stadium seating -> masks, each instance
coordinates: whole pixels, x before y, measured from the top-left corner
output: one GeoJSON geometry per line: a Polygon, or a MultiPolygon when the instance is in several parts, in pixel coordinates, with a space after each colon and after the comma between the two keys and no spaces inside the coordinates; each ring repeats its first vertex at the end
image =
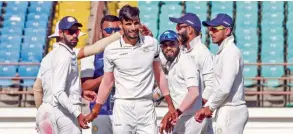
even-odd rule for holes
{"type": "Polygon", "coordinates": [[[140,10],[140,17],[142,24],[146,25],[153,33],[153,34],[156,38],[158,35],[158,27],[157,23],[159,19],[158,17],[159,11],[159,2],[157,1],[139,1],[138,4],[138,6],[140,10]]]}
{"type": "Polygon", "coordinates": [[[160,21],[159,29],[159,33],[161,33],[167,30],[176,30],[176,23],[171,22],[169,19],[169,17],[181,17],[182,13],[182,6],[180,5],[180,1],[176,1],[168,2],[167,1],[165,2],[164,3],[161,8],[160,20],[159,23],[160,21]]]}

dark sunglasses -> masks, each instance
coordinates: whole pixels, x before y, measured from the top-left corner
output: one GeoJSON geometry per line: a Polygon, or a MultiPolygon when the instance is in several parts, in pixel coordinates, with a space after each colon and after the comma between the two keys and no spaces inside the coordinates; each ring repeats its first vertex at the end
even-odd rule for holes
{"type": "Polygon", "coordinates": [[[217,33],[218,31],[226,29],[226,28],[222,26],[218,26],[216,27],[211,27],[207,28],[210,29],[208,30],[214,33],[217,33]]]}
{"type": "Polygon", "coordinates": [[[107,34],[112,34],[113,32],[117,32],[121,30],[120,28],[109,28],[111,27],[103,29],[107,34]]]}
{"type": "Polygon", "coordinates": [[[64,32],[64,33],[68,35],[72,35],[76,34],[78,36],[80,33],[80,29],[73,30],[71,29],[67,29],[62,31],[64,32]]]}

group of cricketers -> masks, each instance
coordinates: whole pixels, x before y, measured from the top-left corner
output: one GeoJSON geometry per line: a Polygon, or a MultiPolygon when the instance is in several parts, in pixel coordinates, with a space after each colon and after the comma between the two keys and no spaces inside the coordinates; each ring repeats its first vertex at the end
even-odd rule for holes
{"type": "Polygon", "coordinates": [[[83,26],[73,16],[67,16],[61,19],[56,26],[55,33],[48,38],[56,38],[56,47],[43,58],[34,87],[35,100],[38,110],[36,120],[39,133],[46,134],[81,134],[81,129],[89,129],[88,123],[92,121],[92,134],[156,134],[160,133],[187,134],[242,134],[248,118],[248,112],[244,98],[243,73],[243,61],[240,50],[235,46],[233,34],[233,20],[229,15],[221,13],[211,20],[202,22],[195,13],[187,13],[179,18],[169,17],[170,21],[177,24],[176,31],[168,30],[159,35],[159,41],[152,37],[152,33],[148,28],[141,24],[139,16],[140,12],[138,8],[127,5],[120,9],[119,16],[107,15],[102,18],[100,27],[103,38],[92,45],[84,47],[79,50],[74,49],[78,42],[78,37],[84,35],[79,28],[83,26]],[[158,127],[153,97],[153,92],[155,82],[158,87],[168,106],[168,111],[158,127]],[[212,42],[218,45],[219,49],[215,57],[201,41],[201,25],[208,27],[208,29],[212,42]],[[82,103],[82,97],[90,102],[90,111],[89,115],[83,115],[81,111],[82,103]],[[79,76],[77,63],[77,59],[81,59],[81,71],[79,76]],[[216,121],[213,129],[211,116],[214,116],[216,121]]]}

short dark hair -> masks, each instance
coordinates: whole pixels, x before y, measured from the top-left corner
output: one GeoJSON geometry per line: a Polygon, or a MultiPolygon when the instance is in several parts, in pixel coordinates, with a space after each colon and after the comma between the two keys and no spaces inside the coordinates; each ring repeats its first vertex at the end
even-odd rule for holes
{"type": "Polygon", "coordinates": [[[135,17],[139,17],[139,13],[140,13],[139,9],[137,7],[133,7],[129,5],[126,5],[122,7],[119,12],[119,17],[120,21],[124,20],[126,21],[131,20],[135,17]]]}
{"type": "Polygon", "coordinates": [[[111,15],[107,15],[103,17],[101,21],[100,27],[102,28],[103,23],[106,21],[110,22],[114,22],[119,21],[119,18],[117,16],[111,15]]]}

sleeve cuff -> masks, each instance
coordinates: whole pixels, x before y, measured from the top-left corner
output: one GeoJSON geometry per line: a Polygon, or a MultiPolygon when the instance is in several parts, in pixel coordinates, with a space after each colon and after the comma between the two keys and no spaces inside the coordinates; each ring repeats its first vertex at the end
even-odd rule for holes
{"type": "Polygon", "coordinates": [[[194,77],[189,77],[191,78],[187,78],[186,83],[187,87],[191,87],[194,86],[198,87],[198,83],[194,77]]]}
{"type": "Polygon", "coordinates": [[[75,110],[74,110],[73,114],[77,119],[78,117],[81,113],[80,109],[79,111],[78,108],[75,110]]]}

